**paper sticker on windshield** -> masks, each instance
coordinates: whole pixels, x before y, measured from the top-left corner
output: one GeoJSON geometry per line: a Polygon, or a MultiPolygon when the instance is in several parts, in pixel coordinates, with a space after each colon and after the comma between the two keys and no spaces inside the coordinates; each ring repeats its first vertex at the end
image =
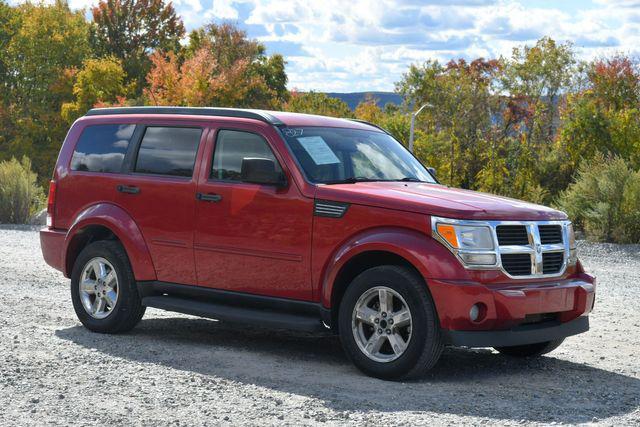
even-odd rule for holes
{"type": "Polygon", "coordinates": [[[297,139],[313,160],[318,165],[323,165],[340,163],[340,161],[332,150],[320,136],[311,136],[307,137],[299,137],[297,139]]]}

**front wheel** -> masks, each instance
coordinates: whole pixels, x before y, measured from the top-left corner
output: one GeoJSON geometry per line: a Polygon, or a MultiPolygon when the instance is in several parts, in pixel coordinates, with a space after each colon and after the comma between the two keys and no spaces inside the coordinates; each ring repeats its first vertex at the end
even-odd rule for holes
{"type": "Polygon", "coordinates": [[[71,295],[74,308],[78,318],[85,327],[95,332],[108,333],[124,332],[133,328],[141,319],[146,309],[141,303],[133,273],[128,258],[124,249],[117,241],[98,241],[89,245],[81,251],[77,258],[72,271],[71,280],[71,295]]]}
{"type": "Polygon", "coordinates": [[[496,350],[502,354],[514,357],[518,357],[522,358],[527,357],[537,357],[548,353],[554,350],[560,346],[565,339],[554,340],[545,342],[526,345],[502,347],[495,347],[496,350]]]}
{"type": "Polygon", "coordinates": [[[339,334],[345,352],[357,367],[368,375],[384,379],[407,379],[419,377],[436,364],[443,349],[435,307],[425,284],[420,277],[411,270],[398,266],[381,266],[369,269],[358,275],[348,287],[340,305],[339,318],[339,334]]]}

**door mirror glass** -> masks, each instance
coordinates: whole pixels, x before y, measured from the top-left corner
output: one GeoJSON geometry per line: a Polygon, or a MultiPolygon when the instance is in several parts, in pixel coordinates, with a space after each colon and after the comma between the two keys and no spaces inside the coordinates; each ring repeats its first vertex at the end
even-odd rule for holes
{"type": "Polygon", "coordinates": [[[431,175],[432,175],[434,179],[437,179],[436,169],[432,167],[427,167],[427,169],[431,175]]]}
{"type": "Polygon", "coordinates": [[[286,184],[283,173],[278,170],[274,161],[270,159],[262,158],[243,158],[241,169],[241,179],[243,182],[267,185],[274,185],[280,187],[286,184]]]}

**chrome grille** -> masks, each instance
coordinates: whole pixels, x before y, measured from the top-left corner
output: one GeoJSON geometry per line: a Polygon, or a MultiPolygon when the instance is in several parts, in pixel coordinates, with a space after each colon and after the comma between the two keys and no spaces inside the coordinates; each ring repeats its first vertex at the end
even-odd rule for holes
{"type": "Polygon", "coordinates": [[[566,222],[556,221],[545,222],[496,223],[495,227],[502,268],[509,276],[516,278],[524,278],[554,276],[564,273],[569,250],[568,243],[565,238],[566,222]]]}
{"type": "Polygon", "coordinates": [[[564,260],[564,252],[549,252],[542,254],[543,264],[543,274],[554,274],[559,272],[562,268],[564,260]]]}
{"type": "Polygon", "coordinates": [[[500,225],[496,227],[496,232],[498,240],[499,245],[527,245],[529,241],[527,230],[526,226],[522,225],[500,225]]]}
{"type": "Polygon", "coordinates": [[[531,265],[532,267],[531,256],[528,254],[502,254],[501,256],[503,268],[512,276],[527,276],[531,274],[531,265]]]}
{"type": "Polygon", "coordinates": [[[539,225],[538,230],[539,228],[540,239],[542,244],[547,244],[562,243],[563,239],[562,238],[562,227],[559,225],[539,225]]]}
{"type": "Polygon", "coordinates": [[[433,236],[457,255],[465,268],[477,270],[502,270],[506,276],[516,279],[551,278],[562,276],[569,265],[575,263],[575,247],[571,247],[570,236],[570,221],[566,220],[534,221],[468,220],[447,218],[432,216],[431,221],[433,236]],[[459,246],[453,247],[437,230],[438,224],[450,224],[460,227],[485,227],[491,230],[493,245],[476,248],[459,246]],[[487,263],[481,262],[467,262],[470,256],[475,254],[478,259],[491,260],[487,263]],[[495,264],[490,263],[494,258],[495,264]]]}

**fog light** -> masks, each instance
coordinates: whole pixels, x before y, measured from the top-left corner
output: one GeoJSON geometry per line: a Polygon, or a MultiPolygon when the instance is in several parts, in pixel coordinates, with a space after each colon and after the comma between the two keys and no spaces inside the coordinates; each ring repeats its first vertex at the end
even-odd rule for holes
{"type": "Polygon", "coordinates": [[[494,254],[470,253],[466,253],[462,252],[458,254],[462,260],[468,265],[496,265],[496,255],[494,254]]]}
{"type": "Polygon", "coordinates": [[[469,312],[469,317],[472,322],[479,322],[483,320],[486,315],[486,305],[482,303],[477,303],[472,306],[469,312]]]}

